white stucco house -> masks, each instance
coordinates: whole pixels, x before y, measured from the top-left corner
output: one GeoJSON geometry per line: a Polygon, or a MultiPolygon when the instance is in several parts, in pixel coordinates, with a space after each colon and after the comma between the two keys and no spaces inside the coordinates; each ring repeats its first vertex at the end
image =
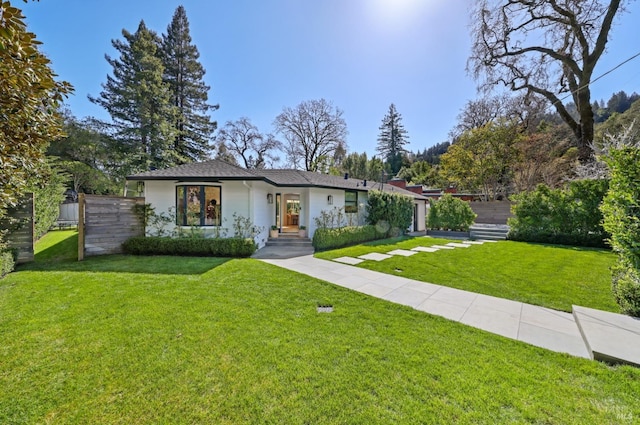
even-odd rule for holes
{"type": "Polygon", "coordinates": [[[424,231],[427,199],[423,196],[395,186],[358,179],[290,169],[247,170],[220,160],[215,159],[203,162],[187,164],[161,170],[156,170],[128,176],[127,182],[138,182],[139,195],[145,197],[145,202],[152,205],[157,212],[172,213],[176,218],[173,226],[199,226],[212,232],[217,227],[231,228],[234,213],[250,219],[253,224],[264,229],[255,239],[260,248],[266,243],[270,227],[275,225],[281,233],[298,232],[299,226],[306,226],[310,238],[316,228],[314,217],[320,216],[322,211],[329,211],[335,208],[343,208],[345,213],[351,214],[351,220],[364,220],[369,190],[380,190],[399,193],[414,198],[414,218],[410,231],[424,231]]]}

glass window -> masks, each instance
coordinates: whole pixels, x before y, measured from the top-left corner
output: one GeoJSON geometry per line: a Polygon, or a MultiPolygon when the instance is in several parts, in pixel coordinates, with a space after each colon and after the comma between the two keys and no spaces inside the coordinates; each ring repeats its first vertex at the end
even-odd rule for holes
{"type": "Polygon", "coordinates": [[[176,186],[176,196],[177,224],[184,226],[221,226],[221,188],[217,186],[192,185],[188,186],[176,186]]]}
{"type": "Polygon", "coordinates": [[[357,213],[358,211],[358,192],[356,191],[351,191],[347,190],[346,192],[345,190],[345,213],[357,213]]]}

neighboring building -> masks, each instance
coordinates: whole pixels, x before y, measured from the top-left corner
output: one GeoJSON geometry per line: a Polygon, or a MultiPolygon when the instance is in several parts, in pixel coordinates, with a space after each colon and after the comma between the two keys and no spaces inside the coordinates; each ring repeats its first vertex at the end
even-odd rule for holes
{"type": "Polygon", "coordinates": [[[220,160],[211,160],[206,162],[186,164],[167,169],[151,171],[129,176],[126,180],[140,182],[141,196],[156,209],[157,213],[175,211],[176,221],[173,226],[212,228],[221,227],[228,228],[232,226],[234,213],[250,219],[253,224],[265,230],[255,239],[260,247],[266,242],[269,228],[275,224],[281,233],[297,232],[301,225],[305,225],[311,238],[316,228],[314,218],[319,217],[322,211],[343,208],[353,223],[364,224],[369,190],[380,190],[408,195],[414,199],[414,218],[410,231],[425,231],[426,197],[392,185],[351,178],[297,170],[247,170],[220,160]]]}

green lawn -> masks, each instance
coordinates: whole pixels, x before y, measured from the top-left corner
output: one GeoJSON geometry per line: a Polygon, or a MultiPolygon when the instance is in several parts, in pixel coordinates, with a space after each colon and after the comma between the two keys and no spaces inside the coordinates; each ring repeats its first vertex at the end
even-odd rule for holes
{"type": "Polygon", "coordinates": [[[626,366],[615,367],[544,350],[387,302],[250,259],[228,261],[212,258],[138,257],[110,256],[83,261],[36,262],[0,280],[0,423],[70,423],[196,423],[377,424],[400,423],[459,424],[532,423],[547,424],[631,424],[640,421],[640,370],[626,366]],[[333,304],[334,313],[317,313],[317,304],[333,304]]]}
{"type": "MultiPolygon", "coordinates": [[[[366,261],[357,265],[360,267],[423,281],[475,292],[524,302],[570,312],[573,304],[597,309],[618,312],[618,307],[612,295],[609,267],[615,263],[615,256],[611,251],[506,241],[450,250],[442,250],[432,253],[419,253],[410,257],[395,256],[380,262],[366,261]]],[[[385,253],[394,249],[409,249],[419,246],[445,244],[453,241],[433,238],[418,237],[383,240],[341,249],[317,253],[316,258],[332,259],[344,256],[356,257],[371,252],[385,253]]]]}

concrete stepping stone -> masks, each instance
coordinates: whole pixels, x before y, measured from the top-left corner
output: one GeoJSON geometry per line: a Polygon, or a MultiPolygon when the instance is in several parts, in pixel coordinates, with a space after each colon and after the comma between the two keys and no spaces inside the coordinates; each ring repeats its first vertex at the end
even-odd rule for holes
{"type": "Polygon", "coordinates": [[[432,245],[431,248],[442,249],[449,249],[447,250],[455,249],[455,248],[451,246],[441,245],[432,245]]]}
{"type": "Polygon", "coordinates": [[[458,243],[452,242],[445,245],[450,246],[456,248],[467,248],[471,246],[471,245],[463,243],[458,243]]]}
{"type": "Polygon", "coordinates": [[[381,253],[377,253],[375,252],[373,253],[366,254],[358,257],[359,259],[377,261],[381,261],[392,257],[392,255],[385,254],[381,253]]]}
{"type": "Polygon", "coordinates": [[[395,255],[407,257],[414,255],[418,253],[417,251],[405,250],[401,249],[397,249],[386,253],[390,255],[395,255]]]}
{"type": "Polygon", "coordinates": [[[482,241],[474,241],[470,240],[468,241],[463,241],[462,243],[474,245],[481,245],[485,243],[482,241]]]}
{"type": "Polygon", "coordinates": [[[640,366],[640,319],[624,315],[587,308],[573,305],[573,313],[581,333],[594,359],[614,363],[623,363],[640,366]]]}
{"type": "Polygon", "coordinates": [[[345,256],[343,257],[335,258],[334,261],[351,265],[356,265],[364,261],[364,260],[356,258],[345,256]]]}
{"type": "Polygon", "coordinates": [[[439,250],[439,248],[418,246],[419,247],[416,247],[411,249],[412,251],[423,252],[435,252],[439,250]]]}

